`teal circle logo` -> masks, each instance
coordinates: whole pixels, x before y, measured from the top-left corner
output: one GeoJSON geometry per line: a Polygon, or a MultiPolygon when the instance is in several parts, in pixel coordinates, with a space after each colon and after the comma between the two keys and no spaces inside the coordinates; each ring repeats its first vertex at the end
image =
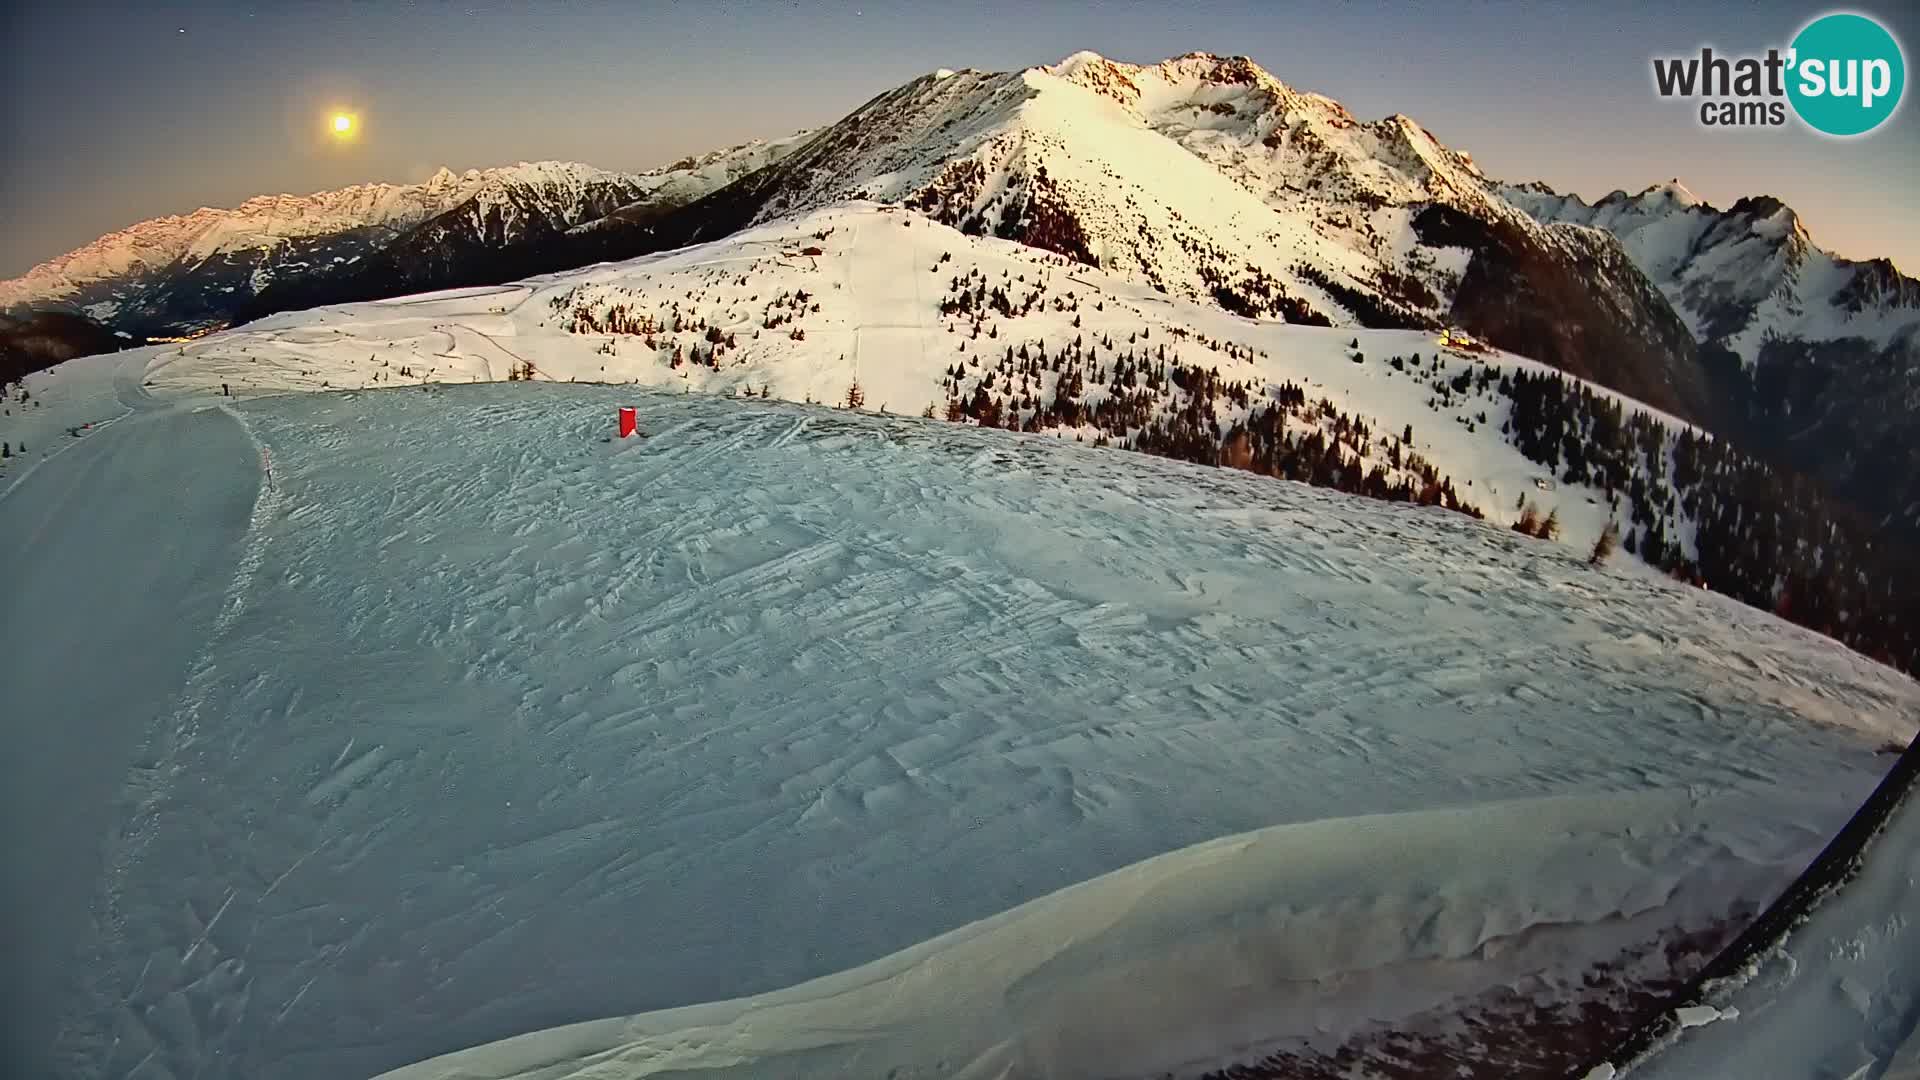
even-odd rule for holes
{"type": "Polygon", "coordinates": [[[1873,130],[1894,114],[1904,92],[1904,58],[1898,43],[1890,32],[1870,17],[1849,13],[1834,13],[1817,18],[1801,30],[1791,44],[1787,93],[1793,108],[1803,121],[1818,131],[1833,136],[1855,136],[1873,130]]]}

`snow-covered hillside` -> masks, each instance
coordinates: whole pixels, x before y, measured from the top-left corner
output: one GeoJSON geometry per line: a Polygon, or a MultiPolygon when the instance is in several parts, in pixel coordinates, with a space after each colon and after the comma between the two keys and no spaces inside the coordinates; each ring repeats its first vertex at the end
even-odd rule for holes
{"type": "MultiPolygon", "coordinates": [[[[527,372],[534,380],[626,383],[837,404],[857,381],[867,409],[945,415],[950,397],[967,399],[980,387],[1013,410],[1029,395],[1055,397],[1061,374],[1053,369],[1017,381],[986,378],[1011,355],[1075,347],[1087,382],[1079,395],[1090,409],[1113,395],[1098,379],[1127,355],[1205,369],[1250,388],[1250,399],[1271,400],[1288,384],[1298,388],[1308,404],[1288,420],[1296,437],[1318,427],[1331,435],[1334,417],[1314,411],[1325,400],[1376,433],[1352,449],[1361,472],[1381,465],[1397,483],[1415,452],[1449,478],[1459,499],[1503,524],[1518,517],[1520,497],[1560,514],[1567,544],[1589,546],[1616,510],[1599,490],[1563,484],[1508,445],[1499,432],[1506,404],[1492,394],[1437,394],[1434,381],[1473,373],[1547,369],[1507,354],[1462,355],[1418,331],[1347,331],[1241,319],[1204,304],[1168,300],[1151,289],[1012,242],[963,234],[908,210],[856,203],[752,229],[720,242],[659,256],[501,286],[284,315],[159,352],[147,377],[156,392],[203,391],[226,383],[241,394],[300,389],[374,388],[430,381],[489,381],[527,372]],[[1005,291],[1021,313],[956,309],[977,288],[1005,291]]],[[[1102,431],[1087,423],[1050,428],[1061,437],[1095,441],[1102,431]]],[[[1223,428],[1247,417],[1248,405],[1223,401],[1215,415],[1223,428]]],[[[1155,400],[1150,415],[1165,417],[1189,397],[1170,390],[1155,400]]]]}
{"type": "MultiPolygon", "coordinates": [[[[1721,809],[1675,793],[1524,802],[1277,826],[1182,849],[1053,894],[862,967],[772,993],[542,1031],[387,1072],[381,1080],[679,1076],[819,1080],[858,1076],[1064,1078],[1191,1076],[1208,1067],[1260,1060],[1278,1076],[1531,1076],[1538,1058],[1553,1060],[1551,1008],[1502,1011],[1492,1003],[1508,993],[1533,1005],[1586,999],[1575,980],[1607,977],[1592,960],[1632,953],[1654,924],[1710,926],[1718,903],[1766,892],[1722,845],[1732,825],[1721,809]],[[1475,864],[1491,839],[1500,846],[1502,872],[1486,878],[1475,864]],[[1516,934],[1513,903],[1524,891],[1530,927],[1516,934]]],[[[1657,962],[1633,974],[1656,978],[1657,962]]]]}
{"type": "Polygon", "coordinates": [[[899,206],[855,202],[759,226],[707,245],[515,283],[285,314],[160,352],[148,379],[163,392],[230,387],[240,394],[504,379],[627,383],[840,404],[856,393],[864,407],[1108,443],[1401,501],[1434,503],[1556,537],[1583,552],[1614,522],[1628,557],[1799,621],[1902,668],[1915,663],[1914,617],[1884,565],[1897,554],[1824,505],[1806,485],[1694,432],[1680,419],[1513,355],[1416,331],[1354,331],[1248,319],[1020,244],[961,233],[899,206]],[[1820,568],[1837,557],[1865,575],[1837,581],[1820,568]]]}
{"type": "Polygon", "coordinates": [[[1453,316],[1578,375],[1607,371],[1615,386],[1669,407],[1698,406],[1685,330],[1614,242],[1602,233],[1541,224],[1504,200],[1465,154],[1449,150],[1404,115],[1362,125],[1330,98],[1295,91],[1246,58],[1192,54],[1154,65],[1127,64],[1082,52],[1059,64],[1014,72],[940,71],[880,95],[771,166],[693,206],[675,223],[636,228],[625,253],[644,249],[649,237],[678,245],[856,198],[903,204],[971,233],[992,234],[1046,249],[1180,298],[1201,300],[1235,311],[1321,325],[1432,328],[1453,316]],[[1524,266],[1523,287],[1508,279],[1524,266]]]}
{"type": "MultiPolygon", "coordinates": [[[[641,1075],[696,1064],[729,1075],[949,1074],[1106,1075],[1285,1055],[1292,1061],[1424,1051],[1508,1077],[1515,1050],[1462,1036],[1467,1017],[1558,1032],[1535,998],[1580,1002],[1595,1017],[1689,966],[1801,865],[1873,783],[1881,742],[1913,734],[1914,685],[1821,639],[1693,588],[1607,569],[1466,517],[1042,437],[792,403],[539,383],[272,395],[229,406],[270,468],[231,570],[199,584],[222,599],[183,682],[97,680],[159,706],[127,780],[78,998],[65,1001],[59,1060],[76,1073],[357,1076],[555,1024],[651,1012],[414,1070],[419,1075],[641,1075]],[[615,406],[639,405],[645,438],[610,440],[615,406]]],[[[220,342],[329,358],[328,333],[356,317],[419,318],[428,361],[480,374],[493,340],[516,352],[549,336],[431,327],[469,297],[336,313],[298,342],[293,326],[63,366],[64,408],[135,410],[43,463],[8,498],[6,520],[41,532],[5,571],[36,576],[76,530],[129,552],[170,545],[184,506],[227,488],[209,468],[195,485],[127,487],[83,457],[198,408],[220,342]],[[60,491],[114,501],[147,525],[99,532],[58,511],[60,491]]],[[[62,669],[38,662],[0,685],[46,688],[15,713],[57,728],[62,669]]],[[[82,639],[139,616],[136,589],[115,619],[40,619],[47,640],[82,639]]],[[[111,591],[128,565],[103,561],[93,585],[111,591]]]]}

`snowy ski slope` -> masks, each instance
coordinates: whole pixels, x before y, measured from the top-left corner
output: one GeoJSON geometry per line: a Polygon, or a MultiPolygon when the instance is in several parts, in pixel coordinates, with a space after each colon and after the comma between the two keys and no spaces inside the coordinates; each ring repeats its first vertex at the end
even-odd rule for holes
{"type": "MultiPolygon", "coordinates": [[[[285,315],[190,343],[75,361],[27,380],[35,404],[0,414],[0,438],[31,447],[0,475],[0,513],[33,529],[0,563],[8,603],[45,592],[61,552],[87,553],[126,608],[9,617],[65,649],[9,652],[8,717],[41,733],[74,729],[72,685],[99,682],[149,710],[83,744],[44,739],[76,793],[119,785],[102,851],[99,820],[60,814],[17,858],[78,901],[87,866],[54,853],[101,851],[105,874],[80,932],[28,892],[9,896],[47,976],[61,1068],[80,1075],[399,1076],[1044,1076],[1181,1075],[1279,1052],[1324,1062],[1387,1037],[1456,1045],[1497,1002],[1595,1000],[1595,973],[1656,980],[1791,879],[1877,780],[1885,743],[1914,735],[1920,692],[1911,681],[1759,611],[1502,528],[1517,492],[1559,507],[1579,548],[1606,518],[1570,484],[1545,497],[1492,418],[1473,429],[1426,406],[1432,387],[1381,361],[1436,346],[1421,333],[1324,330],[1243,320],[903,212],[854,203],[678,252],[515,284],[285,315]],[[1491,521],[1075,443],[1073,430],[1023,436],[913,416],[974,349],[1134,335],[1262,386],[1291,381],[1413,441],[1491,521]],[[253,507],[235,548],[172,569],[171,587],[219,600],[211,622],[177,621],[184,668],[129,669],[110,635],[175,610],[142,576],[236,499],[253,507]],[[978,336],[938,306],[962,274],[1041,289],[1044,302],[978,336]],[[247,436],[169,450],[170,429],[236,419],[247,436]],[[174,484],[95,464],[157,457],[190,474],[174,484]],[[609,440],[621,404],[640,405],[644,439],[609,440]],[[114,527],[61,501],[63,491],[139,525],[114,527]],[[836,400],[858,378],[865,412],[803,402],[836,400]],[[225,383],[240,400],[203,411],[225,383]]],[[[22,805],[56,798],[46,776],[12,786],[22,805]]]]}
{"type": "MultiPolygon", "coordinates": [[[[942,380],[950,365],[997,357],[1009,348],[1087,340],[1110,358],[1132,347],[1204,366],[1263,388],[1290,381],[1395,435],[1411,424],[1414,448],[1452,478],[1461,495],[1500,524],[1516,519],[1520,495],[1561,514],[1564,544],[1585,551],[1604,528],[1610,514],[1600,490],[1558,483],[1501,438],[1505,399],[1434,409],[1431,384],[1385,363],[1393,355],[1443,356],[1449,374],[1490,364],[1501,370],[1547,370],[1533,361],[1495,351],[1479,357],[1456,356],[1422,332],[1321,328],[1241,318],[1003,240],[968,236],[909,211],[858,202],[759,227],[715,243],[503,286],[465,289],[277,316],[156,354],[148,379],[158,394],[202,393],[226,383],[241,394],[506,379],[518,364],[532,364],[537,381],[617,382],[722,394],[764,391],[777,399],[838,402],[857,378],[869,409],[909,414],[946,406],[942,380]],[[971,337],[966,318],[940,314],[955,278],[969,273],[1015,292],[1042,291],[1041,304],[1026,314],[988,320],[996,337],[971,337]],[[574,332],[568,322],[576,307],[603,316],[614,308],[657,317],[653,334],[574,332]],[[734,336],[716,368],[689,360],[673,367],[674,351],[711,348],[695,319],[734,336]],[[1253,351],[1244,361],[1198,343],[1201,336],[1253,351]],[[799,313],[775,301],[805,293],[799,313]],[[1349,343],[1357,340],[1366,362],[1352,363],[1349,343]],[[767,312],[794,320],[767,329],[767,312]],[[686,330],[670,329],[675,314],[686,319],[686,330]]],[[[1630,400],[1682,431],[1685,423],[1630,400]]],[[[1088,401],[1099,399],[1105,388],[1089,384],[1088,401]]],[[[1058,431],[1091,439],[1093,431],[1058,431]]]]}
{"type": "MultiPolygon", "coordinates": [[[[234,409],[272,462],[217,625],[140,747],[75,997],[65,1006],[58,1060],[88,1075],[361,1076],[549,1026],[642,1013],[418,1067],[404,1076],[574,1075],[611,1055],[630,1076],[691,1064],[726,1075],[956,1074],[1066,1076],[1198,1067],[1278,1048],[1321,1050],[1386,1030],[1442,1032],[1487,992],[1578,993],[1582,973],[1634,946],[1739,916],[1789,879],[1874,782],[1880,742],[1910,735],[1919,694],[1908,680],[1760,613],[1656,579],[1586,568],[1574,555],[1444,511],[1389,506],[1249,475],[939,422],[618,386],[440,386],[257,398],[234,409]],[[640,404],[647,438],[607,442],[615,404],[640,404]]],[[[70,401],[118,402],[106,364],[60,368],[70,401]]],[[[140,410],[84,440],[120,438],[154,412],[140,410]]],[[[70,452],[39,465],[38,489],[77,464],[70,452]]],[[[121,492],[156,515],[172,490],[121,492]]]]}
{"type": "MultiPolygon", "coordinates": [[[[138,395],[136,382],[126,401],[153,411],[76,440],[48,435],[50,470],[19,470],[0,502],[0,722],[12,764],[0,782],[0,864],[9,868],[0,889],[0,954],[7,957],[8,977],[0,991],[0,1071],[22,1076],[44,1076],[42,1054],[60,1018],[58,989],[74,972],[73,944],[84,937],[98,884],[101,840],[122,825],[115,806],[143,740],[212,627],[256,498],[256,472],[243,429],[219,410],[196,404],[157,409],[138,395]]],[[[65,364],[33,414],[92,417],[91,408],[126,409],[112,386],[112,356],[65,364]]],[[[6,435],[13,447],[21,445],[18,423],[6,435]]]]}

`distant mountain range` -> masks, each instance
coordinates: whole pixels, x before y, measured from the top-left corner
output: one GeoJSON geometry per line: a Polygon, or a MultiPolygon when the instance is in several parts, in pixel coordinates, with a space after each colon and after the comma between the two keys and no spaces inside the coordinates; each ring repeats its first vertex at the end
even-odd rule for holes
{"type": "Polygon", "coordinates": [[[1847,501],[1871,513],[1878,523],[1910,538],[1920,538],[1920,282],[1899,272],[1889,260],[1844,260],[1816,247],[1796,212],[1772,197],[1745,198],[1723,211],[1700,201],[1676,180],[1632,196],[1617,191],[1591,205],[1536,184],[1506,189],[1506,198],[1543,220],[1601,228],[1618,237],[1638,267],[1654,282],[1697,339],[1715,392],[1708,425],[1747,447],[1814,475],[1847,501]]]}
{"type": "Polygon", "coordinates": [[[853,198],[903,205],[968,232],[1004,237],[1245,316],[1368,328],[1460,326],[1499,346],[1612,387],[1817,477],[1883,525],[1920,537],[1920,285],[1884,260],[1850,263],[1817,249],[1791,208],[1760,196],[1719,211],[1673,183],[1588,204],[1537,184],[1505,184],[1404,115],[1363,123],[1333,99],[1292,89],[1247,58],[1192,54],[1146,66],[1081,52],[1055,65],[1005,73],[941,70],[881,94],[833,125],[775,142],[750,143],[637,175],[553,162],[437,176],[421,186],[369,185],[305,197],[281,196],[140,223],[0,285],[0,310],[72,312],[132,339],[183,336],[281,311],[464,285],[490,284],[673,248],[853,198]]]}
{"type": "Polygon", "coordinates": [[[78,314],[133,338],[189,336],[228,324],[274,284],[355,275],[375,266],[400,289],[410,280],[485,274],[488,262],[505,252],[538,244],[576,225],[637,206],[682,205],[765,164],[784,143],[752,143],[638,174],[614,173],[575,163],[528,163],[456,174],[443,168],[423,184],[370,184],[305,196],[259,196],[231,209],[209,209],[139,222],[0,284],[0,311],[57,310],[78,314]]]}

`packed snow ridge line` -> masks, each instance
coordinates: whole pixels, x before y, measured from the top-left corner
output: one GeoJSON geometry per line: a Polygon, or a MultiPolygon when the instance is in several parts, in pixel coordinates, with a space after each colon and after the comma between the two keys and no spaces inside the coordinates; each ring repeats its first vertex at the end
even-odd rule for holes
{"type": "Polygon", "coordinates": [[[596,1076],[635,1078],[699,1072],[719,1079],[840,1078],[855,1075],[1078,1078],[1189,1075],[1304,1039],[1335,1043],[1493,985],[1526,985],[1575,956],[1602,958],[1647,932],[1649,918],[1691,924],[1730,892],[1758,902],[1769,887],[1712,837],[1730,808],[1681,792],[1647,792],[1280,826],[1176,851],[1057,892],[860,968],[757,997],[559,1027],[384,1073],[382,1080],[596,1076]],[[1461,874],[1496,836],[1503,868],[1494,878],[1461,874]]]}

